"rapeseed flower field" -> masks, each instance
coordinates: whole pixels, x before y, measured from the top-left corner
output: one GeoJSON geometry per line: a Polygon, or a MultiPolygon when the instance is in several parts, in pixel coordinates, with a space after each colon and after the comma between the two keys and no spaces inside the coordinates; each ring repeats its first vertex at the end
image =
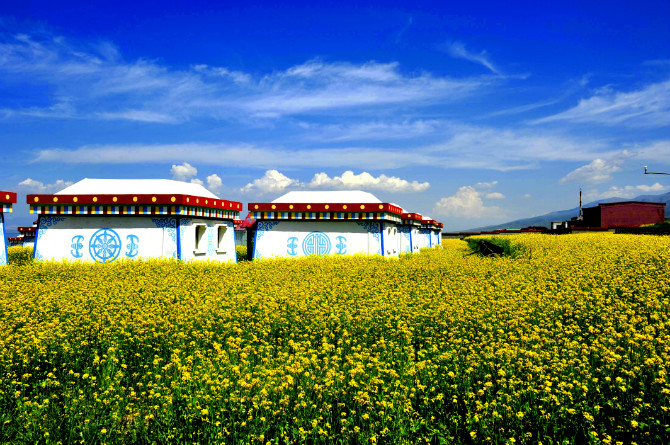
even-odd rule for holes
{"type": "Polygon", "coordinates": [[[0,268],[0,443],[240,443],[470,444],[667,443],[670,438],[670,383],[667,372],[670,359],[670,237],[599,234],[562,235],[518,235],[509,238],[515,256],[487,258],[469,254],[464,241],[446,240],[442,248],[390,260],[379,257],[316,257],[225,265],[166,261],[120,262],[108,264],[37,263],[0,268]]]}

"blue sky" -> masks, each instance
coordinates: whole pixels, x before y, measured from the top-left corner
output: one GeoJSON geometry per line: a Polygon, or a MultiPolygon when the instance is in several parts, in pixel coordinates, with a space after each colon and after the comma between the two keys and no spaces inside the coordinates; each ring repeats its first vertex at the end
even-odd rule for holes
{"type": "Polygon", "coordinates": [[[546,3],[542,2],[393,3],[327,2],[272,4],[238,2],[43,2],[30,0],[2,5],[0,22],[0,189],[18,192],[21,203],[7,219],[7,230],[32,222],[25,203],[25,193],[52,193],[83,178],[169,178],[200,182],[224,198],[246,202],[271,200],[289,190],[361,189],[445,223],[445,230],[460,230],[577,206],[580,186],[588,200],[664,193],[670,189],[667,176],[642,175],[644,165],[655,171],[670,171],[670,5],[667,1],[546,3]]]}

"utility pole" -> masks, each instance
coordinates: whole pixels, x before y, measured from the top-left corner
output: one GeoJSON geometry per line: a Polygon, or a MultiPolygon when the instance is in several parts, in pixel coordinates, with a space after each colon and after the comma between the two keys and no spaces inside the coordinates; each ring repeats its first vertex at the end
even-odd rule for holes
{"type": "Polygon", "coordinates": [[[647,170],[647,166],[644,166],[644,174],[655,174],[666,175],[670,175],[670,173],[664,172],[650,172],[647,170]]]}

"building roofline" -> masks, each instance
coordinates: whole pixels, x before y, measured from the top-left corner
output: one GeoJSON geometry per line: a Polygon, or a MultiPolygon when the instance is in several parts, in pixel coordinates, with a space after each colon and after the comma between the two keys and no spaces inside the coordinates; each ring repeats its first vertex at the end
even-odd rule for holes
{"type": "Polygon", "coordinates": [[[17,202],[17,194],[14,192],[4,191],[0,191],[0,204],[13,204],[17,202]]]}
{"type": "Polygon", "coordinates": [[[219,210],[227,210],[242,211],[242,203],[223,199],[181,194],[79,194],[75,195],[47,194],[29,194],[26,198],[27,204],[37,207],[66,205],[73,206],[107,206],[111,205],[134,206],[184,206],[201,207],[219,210]]]}

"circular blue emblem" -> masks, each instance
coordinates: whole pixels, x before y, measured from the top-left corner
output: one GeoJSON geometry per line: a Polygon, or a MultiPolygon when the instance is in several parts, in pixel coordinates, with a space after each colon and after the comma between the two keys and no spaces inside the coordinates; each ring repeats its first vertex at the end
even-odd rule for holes
{"type": "Polygon", "coordinates": [[[312,254],[317,255],[325,255],[329,253],[331,248],[331,244],[330,240],[328,236],[321,232],[312,232],[307,235],[303,241],[302,246],[305,255],[310,255],[312,254]]]}
{"type": "Polygon", "coordinates": [[[122,244],[119,235],[112,229],[103,228],[95,232],[91,238],[89,245],[90,256],[98,262],[105,263],[111,262],[117,259],[120,253],[122,244]]]}

